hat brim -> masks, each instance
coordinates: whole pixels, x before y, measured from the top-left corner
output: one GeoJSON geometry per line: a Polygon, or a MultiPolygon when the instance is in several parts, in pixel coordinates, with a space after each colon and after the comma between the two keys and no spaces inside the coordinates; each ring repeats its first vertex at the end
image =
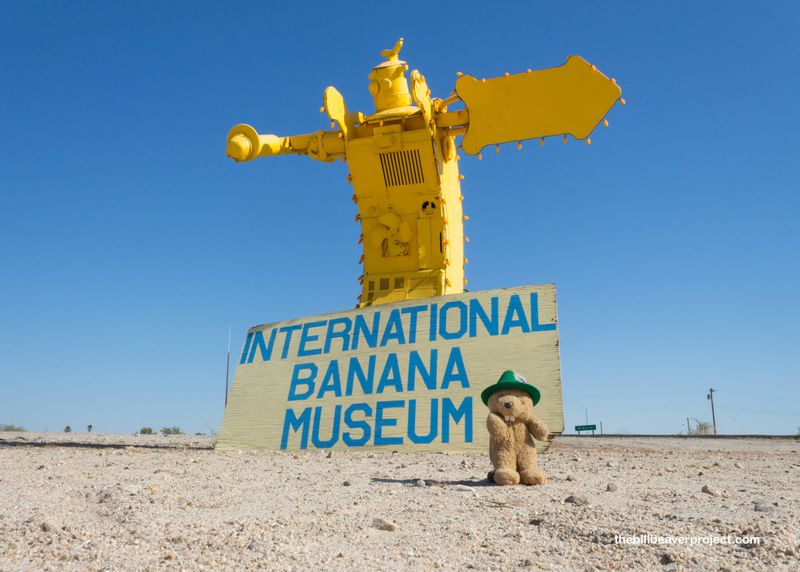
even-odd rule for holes
{"type": "Polygon", "coordinates": [[[509,381],[505,382],[499,382],[484,389],[481,394],[481,398],[484,404],[488,406],[488,401],[490,396],[497,391],[505,389],[515,389],[523,391],[530,395],[534,406],[540,401],[541,395],[538,389],[532,385],[514,381],[509,381]]]}

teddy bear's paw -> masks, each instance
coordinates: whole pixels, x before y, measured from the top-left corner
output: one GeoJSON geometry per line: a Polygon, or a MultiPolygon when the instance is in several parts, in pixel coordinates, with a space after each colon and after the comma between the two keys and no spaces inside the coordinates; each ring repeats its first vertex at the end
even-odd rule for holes
{"type": "Polygon", "coordinates": [[[493,478],[495,483],[502,486],[515,485],[520,483],[520,474],[511,469],[501,468],[494,471],[494,476],[493,478]]]}
{"type": "Polygon", "coordinates": [[[521,482],[526,485],[541,485],[546,484],[547,480],[547,475],[541,469],[537,468],[531,468],[521,472],[520,475],[521,482]]]}

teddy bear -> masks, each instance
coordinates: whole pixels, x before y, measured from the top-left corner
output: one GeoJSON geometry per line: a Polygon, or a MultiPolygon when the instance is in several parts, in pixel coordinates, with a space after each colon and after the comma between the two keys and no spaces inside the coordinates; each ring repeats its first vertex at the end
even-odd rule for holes
{"type": "Polygon", "coordinates": [[[508,369],[501,376],[497,383],[484,389],[480,396],[490,411],[487,420],[487,428],[490,435],[490,457],[494,470],[489,473],[488,479],[499,485],[513,485],[521,483],[527,485],[546,484],[547,477],[543,470],[538,467],[535,447],[533,439],[547,440],[549,436],[548,428],[542,421],[533,415],[533,408],[541,400],[540,392],[521,375],[508,369]]]}

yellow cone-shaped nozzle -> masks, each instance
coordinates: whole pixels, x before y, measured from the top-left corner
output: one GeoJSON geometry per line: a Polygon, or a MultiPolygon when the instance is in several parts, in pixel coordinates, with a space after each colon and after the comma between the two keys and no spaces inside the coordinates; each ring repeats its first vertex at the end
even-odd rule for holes
{"type": "Polygon", "coordinates": [[[241,161],[245,160],[250,156],[252,149],[252,144],[248,138],[241,134],[236,134],[228,140],[226,151],[227,156],[237,161],[241,161]]]}

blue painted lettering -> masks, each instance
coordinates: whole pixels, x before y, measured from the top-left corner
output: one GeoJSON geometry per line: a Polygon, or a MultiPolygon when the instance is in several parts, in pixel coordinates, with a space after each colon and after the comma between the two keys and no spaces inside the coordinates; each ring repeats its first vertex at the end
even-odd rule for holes
{"type": "Polygon", "coordinates": [[[338,404],[334,407],[334,412],[330,438],[325,440],[321,439],[319,435],[320,426],[322,414],[322,406],[317,406],[315,409],[312,434],[312,442],[316,448],[330,448],[337,442],[339,438],[341,411],[342,406],[338,404]]]}
{"type": "Polygon", "coordinates": [[[437,437],[438,421],[438,399],[434,398],[430,403],[429,428],[427,435],[418,435],[416,426],[417,406],[417,400],[413,399],[409,400],[408,404],[409,408],[408,419],[408,435],[411,442],[417,444],[424,444],[431,443],[437,437]]]}
{"type": "Polygon", "coordinates": [[[467,308],[465,303],[460,301],[453,301],[445,304],[441,307],[439,320],[441,337],[448,340],[459,339],[464,336],[467,331],[467,308]],[[456,329],[452,332],[448,330],[449,321],[447,315],[449,310],[457,309],[458,315],[455,321],[456,329]]]}
{"type": "Polygon", "coordinates": [[[556,323],[539,324],[539,317],[538,293],[534,292],[530,294],[531,308],[531,332],[544,331],[556,330],[556,323]]]}
{"type": "Polygon", "coordinates": [[[515,294],[510,297],[509,302],[501,332],[501,335],[507,335],[512,327],[520,328],[522,333],[530,333],[530,329],[529,322],[526,317],[524,309],[520,300],[519,295],[515,294]]]}
{"type": "Polygon", "coordinates": [[[414,350],[409,353],[409,362],[408,381],[407,385],[408,391],[414,391],[417,372],[428,390],[432,390],[436,389],[436,378],[438,350],[432,348],[430,358],[430,364],[427,369],[418,351],[414,350]]]}
{"type": "Polygon", "coordinates": [[[281,359],[285,359],[287,358],[292,336],[294,331],[296,331],[302,327],[299,323],[298,325],[285,326],[279,329],[281,332],[286,334],[285,336],[281,359]]]}
{"type": "Polygon", "coordinates": [[[397,418],[384,418],[384,412],[388,409],[402,408],[405,405],[403,401],[397,400],[395,401],[385,401],[376,403],[375,424],[375,434],[374,443],[376,446],[395,445],[399,445],[403,443],[403,438],[399,436],[395,437],[386,437],[383,433],[385,427],[393,427],[397,426],[397,418]]]}
{"type": "Polygon", "coordinates": [[[317,341],[319,339],[319,335],[313,335],[309,333],[312,328],[318,328],[325,325],[325,321],[316,321],[303,324],[299,345],[297,356],[302,357],[321,354],[322,350],[321,348],[307,349],[306,345],[311,342],[317,341]]]}
{"type": "Polygon", "coordinates": [[[396,392],[403,392],[401,375],[399,369],[397,356],[394,352],[387,355],[387,360],[382,371],[376,392],[378,394],[383,393],[385,388],[388,386],[393,386],[396,392]]]}
{"type": "Polygon", "coordinates": [[[253,332],[248,332],[243,350],[241,354],[241,358],[239,363],[240,365],[245,363],[247,359],[248,350],[249,350],[251,342],[253,338],[253,332]]]}
{"type": "Polygon", "coordinates": [[[369,348],[375,348],[377,345],[380,321],[380,312],[376,311],[373,315],[373,322],[371,331],[368,329],[365,317],[361,314],[359,314],[355,317],[352,340],[352,350],[358,349],[360,337],[362,334],[369,348]]]}
{"type": "Polygon", "coordinates": [[[318,370],[317,366],[312,363],[307,364],[295,364],[293,369],[288,396],[288,401],[293,401],[304,400],[310,397],[314,392],[315,385],[314,380],[317,374],[318,370]],[[298,385],[304,385],[308,388],[302,393],[298,393],[298,385]],[[304,371],[309,373],[306,376],[300,376],[304,371]]]}
{"type": "Polygon", "coordinates": [[[409,336],[408,343],[412,344],[416,343],[417,318],[418,314],[426,310],[428,306],[424,305],[414,306],[401,309],[402,314],[409,314],[409,336]]]}
{"type": "Polygon", "coordinates": [[[262,361],[269,361],[271,358],[272,351],[277,331],[276,329],[272,329],[270,333],[269,341],[266,345],[264,338],[263,331],[259,330],[254,335],[248,360],[248,363],[252,363],[255,357],[256,351],[260,352],[262,361]]]}
{"type": "Polygon", "coordinates": [[[354,438],[349,431],[343,432],[342,437],[345,444],[351,447],[362,446],[369,442],[372,432],[371,425],[365,420],[354,420],[352,415],[356,412],[363,412],[366,419],[372,416],[372,409],[369,405],[362,403],[351,404],[345,411],[344,418],[345,425],[352,429],[361,429],[362,435],[358,438],[354,438]]]}
{"type": "Polygon", "coordinates": [[[300,441],[300,449],[307,449],[309,426],[311,419],[311,407],[306,407],[298,418],[292,409],[287,409],[285,415],[280,447],[282,449],[286,449],[288,444],[289,432],[291,429],[295,432],[302,430],[300,441]]]}
{"type": "Polygon", "coordinates": [[[349,362],[345,394],[349,397],[353,392],[354,378],[357,376],[362,392],[367,395],[372,394],[373,390],[375,370],[376,357],[372,354],[368,359],[368,371],[366,375],[357,357],[351,357],[349,362]]]}
{"type": "Polygon", "coordinates": [[[384,329],[384,333],[379,346],[384,347],[391,340],[396,340],[399,345],[405,344],[405,338],[401,316],[401,315],[398,309],[393,309],[390,314],[384,329]]]}
{"type": "Polygon", "coordinates": [[[342,341],[341,351],[348,351],[350,342],[350,333],[352,326],[352,322],[349,317],[333,318],[328,323],[324,347],[324,353],[327,354],[331,352],[331,341],[335,338],[340,338],[342,341]],[[335,327],[341,323],[344,327],[338,332],[335,327]]]}
{"type": "Polygon", "coordinates": [[[480,319],[486,332],[492,336],[496,336],[498,333],[499,320],[498,315],[498,298],[494,295],[490,300],[490,315],[487,315],[483,307],[478,299],[471,299],[469,302],[469,337],[476,337],[477,333],[477,320],[480,319]]]}
{"type": "Polygon", "coordinates": [[[459,347],[453,347],[448,357],[448,361],[446,365],[441,385],[441,389],[447,389],[452,382],[456,382],[460,383],[462,387],[466,388],[470,387],[468,378],[461,351],[459,347]]]}
{"type": "Polygon", "coordinates": [[[338,360],[331,360],[326,371],[317,396],[318,399],[323,399],[326,392],[333,392],[336,397],[342,397],[342,392],[340,374],[338,364],[338,360]]]}
{"type": "Polygon", "coordinates": [[[449,398],[446,397],[442,399],[442,429],[441,433],[442,437],[442,443],[450,443],[450,419],[452,419],[454,424],[458,425],[459,421],[464,419],[464,443],[471,443],[473,440],[472,397],[466,397],[457,409],[449,398]]]}

